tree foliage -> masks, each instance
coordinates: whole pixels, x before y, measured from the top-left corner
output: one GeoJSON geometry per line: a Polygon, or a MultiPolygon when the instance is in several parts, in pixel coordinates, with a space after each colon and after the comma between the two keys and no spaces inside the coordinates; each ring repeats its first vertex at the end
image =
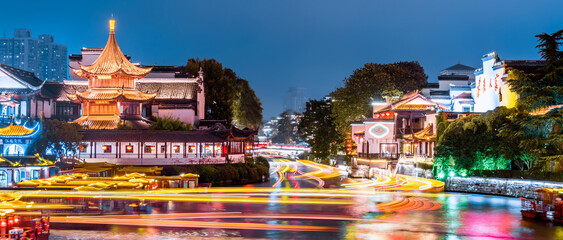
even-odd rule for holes
{"type": "Polygon", "coordinates": [[[62,122],[58,120],[50,120],[43,122],[42,127],[41,134],[39,138],[32,149],[37,153],[44,154],[48,148],[58,156],[56,157],[61,157],[67,154],[75,152],[79,149],[80,141],[82,140],[82,136],[79,132],[82,128],[79,124],[75,123],[62,122]]]}
{"type": "Polygon", "coordinates": [[[236,126],[243,128],[245,127],[253,129],[258,129],[262,124],[262,112],[263,108],[262,108],[260,100],[256,95],[254,91],[250,87],[248,81],[238,78],[236,82],[236,91],[234,104],[233,109],[233,118],[236,126]]]}
{"type": "Polygon", "coordinates": [[[250,87],[248,81],[239,78],[233,70],[228,68],[224,68],[222,64],[214,59],[206,59],[202,60],[196,59],[189,59],[186,66],[186,71],[191,74],[197,75],[200,68],[203,70],[205,91],[205,119],[225,120],[229,123],[235,122],[240,127],[257,128],[262,122],[262,109],[260,100],[255,93],[250,87]]]}
{"type": "Polygon", "coordinates": [[[182,122],[177,118],[165,117],[163,118],[157,118],[155,119],[157,120],[150,124],[149,129],[150,130],[160,130],[179,131],[186,131],[193,130],[194,128],[191,124],[182,122]]]}
{"type": "Polygon", "coordinates": [[[332,114],[337,132],[342,139],[346,138],[350,130],[350,121],[362,120],[364,116],[370,116],[372,109],[370,103],[375,100],[382,101],[384,97],[395,96],[419,89],[426,84],[427,78],[422,67],[418,62],[400,62],[391,64],[383,64],[367,63],[361,68],[355,70],[352,75],[344,80],[344,87],[338,88],[329,95],[335,100],[332,103],[332,114]]]}
{"type": "Polygon", "coordinates": [[[519,107],[528,110],[535,110],[554,105],[563,104],[563,51],[560,50],[560,47],[563,43],[563,29],[553,34],[542,33],[544,34],[535,35],[540,43],[537,46],[542,57],[546,64],[538,73],[525,73],[519,70],[514,70],[510,71],[510,76],[514,81],[510,82],[512,88],[519,96],[518,103],[519,107]]]}
{"type": "Polygon", "coordinates": [[[298,131],[299,119],[299,114],[295,113],[290,110],[287,110],[279,115],[278,121],[274,128],[276,128],[275,135],[273,135],[271,140],[273,143],[286,144],[294,144],[301,141],[301,138],[298,131]]]}
{"type": "Polygon", "coordinates": [[[337,154],[337,141],[339,140],[334,123],[334,120],[332,114],[332,106],[330,100],[311,100],[306,103],[306,110],[303,115],[299,124],[299,133],[311,147],[311,156],[324,162],[328,162],[330,156],[337,154]]]}
{"type": "Polygon", "coordinates": [[[434,169],[436,176],[454,171],[460,176],[471,170],[503,170],[511,168],[511,162],[519,166],[523,169],[526,161],[530,160],[529,156],[526,151],[519,147],[519,143],[524,139],[523,132],[516,119],[519,114],[517,110],[513,108],[500,107],[492,111],[488,112],[480,116],[474,115],[458,119],[448,125],[437,141],[434,169]]]}
{"type": "MultiPolygon", "coordinates": [[[[546,65],[537,72],[525,72],[513,69],[509,71],[510,83],[512,88],[519,96],[518,103],[518,108],[524,112],[544,109],[551,106],[561,106],[563,103],[563,51],[559,50],[563,42],[563,29],[552,34],[543,33],[536,36],[539,42],[537,47],[546,65]]],[[[563,159],[563,107],[558,107],[543,115],[534,116],[525,114],[518,119],[518,124],[525,130],[521,134],[526,137],[519,145],[522,149],[527,149],[532,158],[538,158],[546,161],[559,160],[563,159]]]]}

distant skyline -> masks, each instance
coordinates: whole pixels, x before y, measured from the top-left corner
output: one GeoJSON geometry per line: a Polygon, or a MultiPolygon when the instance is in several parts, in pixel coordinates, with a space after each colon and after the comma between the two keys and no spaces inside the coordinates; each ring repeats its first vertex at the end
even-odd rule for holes
{"type": "Polygon", "coordinates": [[[265,120],[277,115],[283,110],[285,92],[291,87],[307,88],[307,97],[320,98],[342,85],[342,80],[367,62],[386,63],[417,60],[423,66],[431,82],[435,82],[439,71],[457,63],[479,68],[482,54],[496,51],[501,59],[538,59],[535,35],[543,32],[552,33],[563,27],[563,1],[480,1],[462,2],[442,0],[427,1],[215,1],[76,1],[59,4],[49,1],[4,1],[0,29],[5,36],[11,36],[14,30],[20,28],[30,29],[34,37],[43,34],[53,35],[57,43],[67,45],[69,54],[79,54],[82,47],[104,47],[108,33],[107,23],[113,14],[116,21],[116,35],[123,52],[132,57],[132,61],[150,65],[184,65],[189,58],[214,58],[233,70],[242,78],[247,79],[263,102],[265,120]]]}

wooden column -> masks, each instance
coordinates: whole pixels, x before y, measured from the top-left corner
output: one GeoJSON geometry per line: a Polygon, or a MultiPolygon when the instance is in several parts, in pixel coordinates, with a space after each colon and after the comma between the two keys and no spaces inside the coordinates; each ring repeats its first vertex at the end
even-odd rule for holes
{"type": "Polygon", "coordinates": [[[155,149],[156,153],[155,157],[156,156],[155,158],[158,158],[158,149],[159,151],[158,146],[158,142],[155,143],[155,149]]]}

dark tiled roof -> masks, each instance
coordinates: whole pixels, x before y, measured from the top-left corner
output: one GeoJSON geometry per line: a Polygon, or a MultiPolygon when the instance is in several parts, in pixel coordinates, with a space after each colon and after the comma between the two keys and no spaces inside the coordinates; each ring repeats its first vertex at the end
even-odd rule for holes
{"type": "Polygon", "coordinates": [[[15,77],[23,81],[32,86],[36,87],[40,86],[43,82],[42,80],[37,77],[34,73],[9,66],[8,65],[0,64],[0,70],[2,70],[15,77]]]}
{"type": "Polygon", "coordinates": [[[435,83],[431,82],[433,83],[427,83],[422,87],[425,88],[439,88],[439,83],[435,83]]]}
{"type": "Polygon", "coordinates": [[[201,119],[199,122],[199,127],[211,127],[218,123],[223,124],[221,125],[226,125],[227,123],[227,121],[225,120],[217,120],[201,119]]]}
{"type": "Polygon", "coordinates": [[[458,64],[454,65],[443,70],[466,70],[471,71],[475,70],[475,68],[461,64],[458,64]]]}
{"type": "Polygon", "coordinates": [[[185,131],[136,130],[84,130],[80,132],[83,136],[82,141],[102,141],[109,142],[113,141],[122,142],[193,142],[226,142],[225,138],[218,136],[212,131],[205,130],[185,131]]]}
{"type": "MultiPolygon", "coordinates": [[[[197,92],[199,88],[196,83],[188,83],[184,82],[174,83],[145,82],[138,82],[136,85],[136,89],[144,93],[148,94],[158,92],[157,96],[155,98],[156,101],[161,100],[167,101],[170,100],[183,100],[181,103],[192,103],[189,101],[183,101],[186,100],[197,100],[197,92]]],[[[83,92],[88,89],[88,85],[65,85],[61,88],[49,87],[52,92],[52,97],[57,95],[56,91],[59,91],[59,101],[69,101],[65,94],[74,94],[78,91],[83,92]]]]}
{"type": "Polygon", "coordinates": [[[197,95],[198,88],[197,83],[169,83],[147,82],[138,82],[136,85],[136,89],[144,93],[150,93],[159,92],[155,98],[156,99],[195,99],[197,95]]]}
{"type": "Polygon", "coordinates": [[[31,94],[37,92],[36,90],[28,89],[24,89],[6,88],[0,88],[0,93],[10,93],[22,95],[26,95],[31,94]]]}
{"type": "Polygon", "coordinates": [[[431,90],[430,93],[430,95],[449,95],[449,91],[448,90],[442,91],[435,90],[431,90]]]}
{"type": "Polygon", "coordinates": [[[526,73],[536,73],[540,72],[542,67],[546,66],[546,62],[541,60],[505,60],[503,62],[506,67],[507,68],[511,68],[515,69],[520,70],[526,73]]]}
{"type": "Polygon", "coordinates": [[[438,80],[469,80],[469,76],[465,75],[439,75],[438,78],[438,80]]]}
{"type": "Polygon", "coordinates": [[[231,130],[233,136],[237,138],[246,138],[251,136],[257,134],[257,132],[256,130],[246,129],[243,130],[232,127],[231,130]]]}
{"type": "Polygon", "coordinates": [[[47,81],[43,86],[41,89],[41,96],[48,98],[58,99],[62,97],[67,97],[65,96],[61,96],[65,94],[64,90],[64,86],[65,87],[63,83],[57,82],[47,81]]]}

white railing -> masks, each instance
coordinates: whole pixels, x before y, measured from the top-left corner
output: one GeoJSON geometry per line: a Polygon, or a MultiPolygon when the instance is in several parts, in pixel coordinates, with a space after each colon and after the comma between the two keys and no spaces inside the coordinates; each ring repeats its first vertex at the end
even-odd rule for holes
{"type": "MultiPolygon", "coordinates": [[[[105,162],[118,165],[187,165],[210,164],[225,164],[226,162],[225,157],[209,157],[207,158],[145,158],[141,159],[121,158],[84,158],[85,161],[89,163],[98,163],[105,162]]],[[[231,163],[237,163],[241,161],[238,157],[236,160],[231,159],[231,163]]],[[[244,161],[243,157],[242,161],[244,161]]]]}

